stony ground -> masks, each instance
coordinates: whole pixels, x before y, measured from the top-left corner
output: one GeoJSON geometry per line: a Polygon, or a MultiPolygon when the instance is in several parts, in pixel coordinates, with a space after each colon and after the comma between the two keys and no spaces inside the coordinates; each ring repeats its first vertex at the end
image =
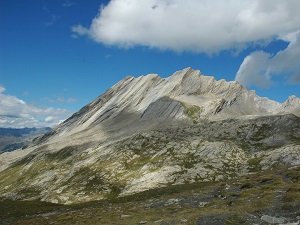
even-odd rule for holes
{"type": "Polygon", "coordinates": [[[146,191],[134,195],[106,200],[82,203],[77,205],[60,205],[35,201],[29,201],[25,202],[17,201],[2,201],[0,205],[0,224],[74,224],[112,225],[117,224],[127,225],[144,224],[157,224],[166,225],[189,224],[214,224],[218,225],[223,224],[261,224],[284,224],[295,225],[300,223],[300,167],[275,167],[269,170],[244,176],[234,179],[216,182],[205,182],[179,185],[146,191]]]}
{"type": "Polygon", "coordinates": [[[147,190],[162,187],[189,183],[227,180],[250,173],[268,169],[277,164],[288,166],[300,165],[300,118],[292,115],[284,116],[262,117],[247,120],[241,119],[217,121],[202,121],[191,126],[164,129],[134,134],[120,140],[105,144],[97,142],[78,145],[74,144],[62,148],[55,145],[42,145],[4,170],[0,172],[0,196],[16,200],[39,200],[62,204],[70,204],[130,195],[147,190]]]}

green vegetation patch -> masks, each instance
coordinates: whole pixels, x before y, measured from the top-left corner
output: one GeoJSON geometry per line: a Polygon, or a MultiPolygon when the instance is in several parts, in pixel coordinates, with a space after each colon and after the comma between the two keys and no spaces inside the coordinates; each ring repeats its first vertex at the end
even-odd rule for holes
{"type": "Polygon", "coordinates": [[[185,109],[183,113],[192,120],[195,124],[199,122],[200,114],[202,110],[201,107],[194,105],[188,105],[183,103],[183,105],[185,109]]]}
{"type": "Polygon", "coordinates": [[[260,157],[254,157],[248,160],[248,162],[249,168],[248,166],[249,172],[256,172],[261,170],[261,166],[260,163],[264,157],[262,156],[258,156],[260,157]]]}
{"type": "Polygon", "coordinates": [[[46,213],[50,213],[54,211],[60,210],[62,211],[66,210],[66,206],[46,202],[36,201],[20,201],[4,200],[0,200],[0,224],[8,224],[13,221],[20,220],[22,221],[32,216],[41,214],[46,213]]]}
{"type": "Polygon", "coordinates": [[[70,157],[73,157],[75,152],[76,154],[78,151],[78,147],[74,146],[67,146],[58,151],[53,153],[49,153],[45,155],[45,159],[47,160],[54,161],[58,161],[65,160],[70,157]]]}
{"type": "MultiPolygon", "coordinates": [[[[76,224],[111,225],[118,224],[129,225],[140,224],[141,221],[147,221],[147,224],[170,224],[174,225],[185,224],[198,224],[207,221],[218,221],[222,224],[252,224],[262,222],[250,220],[256,217],[259,221],[261,214],[267,214],[271,209],[274,214],[282,215],[287,218],[300,211],[300,184],[299,180],[292,180],[291,177],[296,177],[296,172],[299,171],[299,167],[291,168],[285,168],[281,167],[229,180],[220,182],[204,182],[171,186],[151,190],[125,197],[112,198],[107,200],[95,201],[66,206],[44,203],[38,206],[39,202],[2,201],[0,205],[0,211],[5,212],[0,220],[0,224],[76,224]],[[286,211],[277,211],[282,209],[286,211]]],[[[112,192],[119,192],[118,187],[112,192]]]]}

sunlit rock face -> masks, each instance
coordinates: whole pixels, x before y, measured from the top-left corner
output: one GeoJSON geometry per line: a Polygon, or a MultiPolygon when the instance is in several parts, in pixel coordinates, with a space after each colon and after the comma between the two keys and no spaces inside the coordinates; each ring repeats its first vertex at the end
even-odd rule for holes
{"type": "Polygon", "coordinates": [[[5,198],[18,199],[39,199],[52,202],[69,203],[123,196],[154,188],[191,182],[222,180],[269,168],[278,164],[290,166],[300,165],[300,99],[293,96],[281,104],[271,100],[257,96],[254,91],[249,91],[237,82],[216,81],[213,77],[204,76],[197,70],[186,68],[165,79],[153,74],[136,78],[126,77],[50,132],[34,140],[28,148],[0,155],[0,195],[5,198]]]}

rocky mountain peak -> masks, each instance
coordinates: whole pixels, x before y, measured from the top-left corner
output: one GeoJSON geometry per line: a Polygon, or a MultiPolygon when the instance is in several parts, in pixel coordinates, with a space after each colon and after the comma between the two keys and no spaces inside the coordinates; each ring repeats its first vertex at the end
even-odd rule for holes
{"type": "Polygon", "coordinates": [[[285,102],[281,104],[281,111],[282,113],[287,112],[293,113],[294,114],[298,116],[300,116],[300,98],[298,98],[294,95],[293,95],[289,97],[285,102]]]}
{"type": "Polygon", "coordinates": [[[300,103],[300,98],[298,98],[294,95],[290,96],[289,97],[284,103],[284,104],[289,105],[296,105],[294,104],[299,105],[300,103]]]}
{"type": "Polygon", "coordinates": [[[50,132],[34,141],[28,148],[10,153],[0,154],[0,197],[19,199],[36,199],[59,203],[69,203],[130,195],[150,189],[171,185],[177,185],[191,182],[214,181],[232,178],[270,168],[274,165],[279,164],[287,167],[300,165],[299,143],[300,137],[300,101],[294,95],[282,104],[256,95],[255,91],[250,91],[235,81],[215,80],[214,77],[202,75],[200,71],[188,67],[164,79],[155,74],[137,77],[127,76],[50,132]]]}
{"type": "Polygon", "coordinates": [[[268,99],[257,96],[255,92],[247,89],[236,81],[215,80],[215,77],[202,75],[200,71],[189,67],[176,72],[171,76],[166,78],[162,78],[155,74],[137,77],[128,76],[116,84],[99,97],[76,113],[53,131],[54,135],[72,134],[97,126],[106,126],[111,128],[116,126],[116,121],[120,124],[124,125],[124,120],[128,126],[133,127],[136,123],[136,130],[141,128],[140,122],[146,123],[143,127],[151,127],[157,124],[164,123],[167,119],[174,122],[195,123],[203,119],[216,120],[248,116],[255,116],[270,115],[291,113],[300,116],[299,99],[294,96],[290,97],[286,102],[282,104],[268,99]]]}

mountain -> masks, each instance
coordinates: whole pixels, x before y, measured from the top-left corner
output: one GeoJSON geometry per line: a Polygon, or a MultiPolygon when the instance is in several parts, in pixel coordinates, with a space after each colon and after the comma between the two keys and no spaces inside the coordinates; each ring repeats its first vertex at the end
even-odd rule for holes
{"type": "Polygon", "coordinates": [[[0,128],[0,154],[4,152],[9,152],[23,147],[29,144],[32,140],[34,138],[45,133],[50,131],[52,129],[48,127],[44,127],[46,128],[0,128]]]}
{"type": "Polygon", "coordinates": [[[0,136],[10,136],[19,137],[30,134],[32,132],[38,130],[35,128],[19,128],[21,129],[15,128],[0,128],[0,136]]]}
{"type": "Polygon", "coordinates": [[[257,96],[254,91],[250,91],[241,85],[237,81],[229,82],[223,80],[217,81],[212,77],[201,75],[200,71],[189,68],[174,73],[171,77],[164,79],[155,74],[152,74],[136,78],[132,77],[127,77],[115,85],[102,95],[75,114],[51,133],[51,138],[65,133],[68,135],[96,127],[104,126],[117,128],[125,126],[129,123],[131,128],[134,127],[134,131],[141,128],[141,124],[147,122],[146,128],[158,126],[167,119],[176,123],[181,122],[188,124],[191,118],[195,123],[200,119],[204,119],[215,120],[233,118],[247,115],[251,116],[272,115],[292,113],[297,116],[300,116],[300,109],[299,107],[300,99],[293,96],[282,104],[263,98],[257,96]]]}
{"type": "Polygon", "coordinates": [[[279,165],[289,167],[300,166],[300,99],[293,96],[282,104],[256,95],[254,91],[250,91],[236,81],[230,82],[223,80],[217,81],[212,77],[202,75],[199,70],[188,68],[177,72],[167,78],[162,78],[155,74],[135,78],[130,76],[126,77],[47,134],[37,138],[25,149],[0,155],[0,194],[3,198],[29,200],[36,199],[56,203],[72,203],[126,196],[152,189],[196,182],[218,181],[232,179],[252,173],[270,169],[279,165]]]}

